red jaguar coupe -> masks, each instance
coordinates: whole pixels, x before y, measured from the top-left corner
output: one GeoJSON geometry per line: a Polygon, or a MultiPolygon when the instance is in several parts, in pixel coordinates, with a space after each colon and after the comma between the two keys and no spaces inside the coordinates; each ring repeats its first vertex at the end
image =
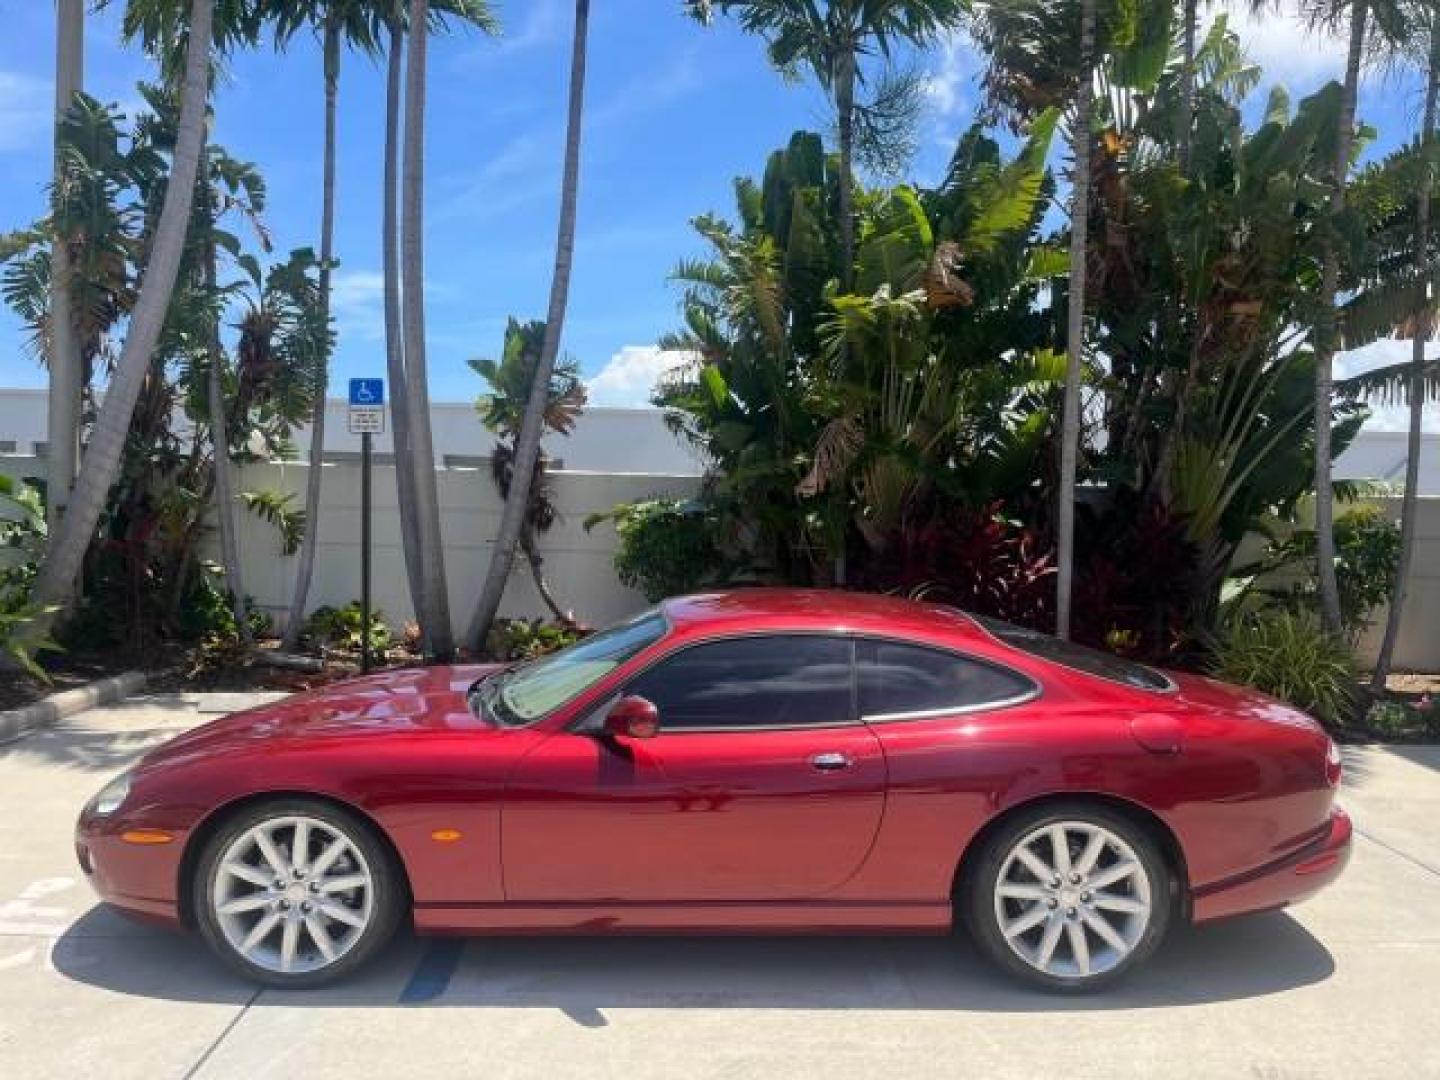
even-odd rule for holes
{"type": "Polygon", "coordinates": [[[520,666],[411,669],[363,678],[227,717],[175,738],[108,785],[82,810],[76,840],[79,862],[102,897],[126,912],[197,930],[225,961],[252,980],[287,987],[319,985],[372,958],[405,917],[422,933],[936,933],[961,922],[1000,967],[1047,988],[1078,991],[1111,983],[1148,957],[1174,920],[1203,921],[1295,903],[1337,878],[1349,857],[1351,822],[1333,802],[1341,771],[1337,748],[1312,719],[1272,699],[1191,675],[1170,674],[941,606],[845,593],[756,589],[677,598],[553,655],[520,666]]]}

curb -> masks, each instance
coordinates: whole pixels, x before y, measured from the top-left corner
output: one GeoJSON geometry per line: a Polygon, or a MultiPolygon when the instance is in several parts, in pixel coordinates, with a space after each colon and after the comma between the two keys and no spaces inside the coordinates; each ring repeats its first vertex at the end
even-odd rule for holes
{"type": "Polygon", "coordinates": [[[0,744],[8,743],[60,719],[99,705],[116,702],[138,691],[145,685],[146,676],[144,672],[130,671],[93,682],[81,687],[55,693],[33,704],[14,710],[0,711],[0,744]]]}

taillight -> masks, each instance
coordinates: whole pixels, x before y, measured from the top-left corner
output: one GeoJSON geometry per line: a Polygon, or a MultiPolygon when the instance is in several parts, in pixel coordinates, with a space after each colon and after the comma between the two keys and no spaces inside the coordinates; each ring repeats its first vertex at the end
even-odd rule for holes
{"type": "Polygon", "coordinates": [[[1341,782],[1343,767],[1340,749],[1333,739],[1328,739],[1327,744],[1325,767],[1325,773],[1327,784],[1332,787],[1337,787],[1341,782]]]}

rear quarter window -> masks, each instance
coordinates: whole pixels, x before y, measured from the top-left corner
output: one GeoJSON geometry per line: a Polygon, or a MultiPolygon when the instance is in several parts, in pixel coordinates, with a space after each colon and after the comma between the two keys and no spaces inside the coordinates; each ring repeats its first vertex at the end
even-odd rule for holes
{"type": "Polygon", "coordinates": [[[984,629],[1004,644],[1061,666],[1136,689],[1154,692],[1170,692],[1176,689],[1174,682],[1162,672],[1113,654],[1064,641],[1056,637],[1017,626],[1001,620],[979,616],[972,616],[984,629]]]}
{"type": "Polygon", "coordinates": [[[856,647],[857,681],[860,714],[869,720],[922,715],[941,715],[1017,703],[1034,695],[1038,689],[1028,678],[994,664],[940,649],[882,640],[860,640],[856,647]]]}

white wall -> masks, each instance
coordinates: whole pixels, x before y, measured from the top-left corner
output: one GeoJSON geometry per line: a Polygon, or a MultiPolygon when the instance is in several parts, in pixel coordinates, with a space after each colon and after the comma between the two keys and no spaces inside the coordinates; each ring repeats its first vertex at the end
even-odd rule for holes
{"type": "MultiPolygon", "coordinates": [[[[587,533],[582,526],[587,516],[621,503],[658,495],[688,497],[698,489],[696,478],[561,472],[551,478],[561,518],[540,540],[545,570],[558,601],[585,622],[605,624],[644,607],[644,597],[620,584],[611,563],[616,544],[613,527],[606,523],[587,533]]],[[[457,634],[463,633],[487,569],[503,506],[487,469],[445,469],[437,473],[450,602],[457,634]]],[[[324,465],[316,563],[309,605],[344,605],[360,594],[360,467],[349,464],[324,465]]],[[[372,602],[396,629],[412,618],[401,545],[393,468],[376,466],[374,479],[372,602]]],[[[240,542],[248,593],[280,623],[288,607],[296,559],[282,556],[277,531],[248,512],[242,515],[240,542]]],[[[308,467],[297,464],[264,464],[242,470],[240,490],[271,489],[297,493],[293,505],[302,505],[308,467]]],[[[502,616],[545,616],[523,555],[518,557],[501,608],[502,616]]]]}
{"type": "MultiPolygon", "coordinates": [[[[1431,673],[1440,672],[1440,497],[1422,497],[1419,501],[1416,544],[1410,578],[1393,665],[1398,670],[1415,670],[1431,673]]],[[[1378,652],[1385,625],[1386,609],[1381,609],[1373,616],[1369,632],[1362,637],[1359,650],[1363,658],[1372,660],[1378,652]]],[[[1388,515],[1399,521],[1401,509],[1401,499],[1370,500],[1383,507],[1388,515]]]]}
{"type": "MultiPolygon", "coordinates": [[[[616,540],[608,523],[587,534],[582,527],[587,514],[606,511],[618,503],[654,496],[688,497],[698,491],[698,477],[601,474],[566,471],[554,475],[555,497],[563,517],[541,541],[547,571],[558,598],[581,619],[601,625],[643,607],[643,597],[619,584],[611,564],[616,540]]],[[[458,633],[462,631],[482,582],[502,506],[486,469],[443,469],[437,473],[452,611],[458,633]]],[[[356,464],[325,465],[317,561],[310,606],[344,604],[359,597],[360,478],[356,464]]],[[[1440,672],[1440,497],[1421,498],[1418,542],[1395,665],[1400,669],[1440,672]]],[[[412,617],[400,547],[393,468],[375,468],[375,563],[372,581],[374,603],[397,629],[412,617]]],[[[281,556],[276,530],[250,514],[242,512],[241,545],[249,593],[279,621],[287,609],[295,559],[281,556]]],[[[274,488],[296,493],[294,505],[302,504],[307,467],[302,464],[265,464],[244,469],[242,489],[274,488]]],[[[531,617],[545,614],[521,555],[502,603],[502,615],[531,617]]],[[[45,462],[26,456],[0,456],[0,470],[22,477],[43,477],[45,462]]],[[[1381,610],[1361,643],[1361,655],[1373,658],[1384,624],[1381,610]]],[[[1374,500],[1398,520],[1399,499],[1374,500]]]]}

